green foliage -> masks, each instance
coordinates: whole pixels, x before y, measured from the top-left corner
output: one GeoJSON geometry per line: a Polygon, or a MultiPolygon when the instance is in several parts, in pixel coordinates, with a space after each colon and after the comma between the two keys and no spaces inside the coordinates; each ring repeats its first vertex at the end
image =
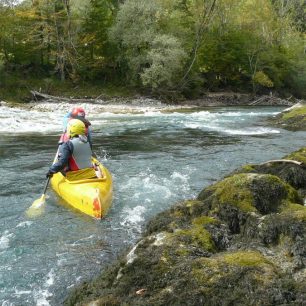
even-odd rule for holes
{"type": "Polygon", "coordinates": [[[265,87],[272,88],[274,86],[273,83],[269,77],[262,71],[257,71],[254,76],[253,78],[254,82],[265,87]]]}
{"type": "Polygon", "coordinates": [[[227,89],[260,92],[272,90],[285,95],[294,95],[299,98],[306,97],[305,22],[305,1],[299,0],[286,1],[280,0],[250,0],[246,1],[224,0],[217,1],[211,0],[156,0],[152,1],[130,0],[123,1],[113,0],[55,0],[35,0],[13,5],[13,1],[0,2],[0,58],[7,73],[22,72],[26,75],[35,74],[44,77],[55,76],[62,80],[68,79],[76,83],[85,81],[132,85],[161,94],[171,92],[195,97],[207,90],[227,89]]]}
{"type": "Polygon", "coordinates": [[[150,1],[127,0],[120,8],[114,25],[110,31],[110,36],[113,42],[118,46],[119,52],[119,61],[121,65],[125,65],[127,68],[126,77],[131,80],[137,83],[139,81],[139,77],[143,70],[148,64],[148,60],[147,55],[151,44],[158,32],[158,23],[157,23],[161,9],[156,2],[150,1]]]}
{"type": "Polygon", "coordinates": [[[258,44],[259,44],[258,39],[253,33],[248,30],[243,30],[233,26],[223,33],[219,33],[219,29],[214,30],[206,36],[205,42],[200,50],[200,56],[198,68],[206,80],[206,82],[215,88],[227,86],[239,88],[246,85],[251,79],[252,74],[251,61],[253,54],[253,48],[257,48],[258,44]]]}
{"type": "Polygon", "coordinates": [[[184,61],[186,60],[187,56],[186,52],[182,49],[180,42],[174,37],[167,35],[159,35],[161,36],[156,36],[152,43],[152,47],[148,53],[147,57],[150,67],[144,69],[142,74],[141,72],[141,79],[143,84],[150,87],[154,90],[165,88],[172,88],[176,85],[178,80],[182,74],[182,69],[184,66],[184,61]]]}
{"type": "Polygon", "coordinates": [[[114,49],[108,38],[108,30],[114,22],[114,13],[116,6],[113,0],[92,0],[88,9],[85,15],[85,21],[81,30],[79,40],[80,47],[78,51],[82,54],[82,58],[79,61],[80,66],[78,70],[84,79],[95,79],[101,77],[111,65],[113,58],[114,49]]]}

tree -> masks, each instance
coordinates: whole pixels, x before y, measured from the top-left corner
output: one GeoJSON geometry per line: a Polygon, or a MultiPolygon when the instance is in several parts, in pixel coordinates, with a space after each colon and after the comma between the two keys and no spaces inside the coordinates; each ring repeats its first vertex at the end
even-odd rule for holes
{"type": "Polygon", "coordinates": [[[187,53],[183,50],[179,41],[174,37],[168,35],[162,34],[164,35],[157,35],[153,41],[152,46],[148,54],[147,58],[149,63],[149,67],[144,69],[141,74],[141,78],[143,85],[150,86],[153,91],[160,91],[167,89],[172,89],[176,86],[179,79],[183,71],[184,63],[187,57],[187,53]]]}
{"type": "Polygon", "coordinates": [[[114,21],[115,15],[118,9],[118,5],[116,0],[92,0],[85,15],[85,22],[83,23],[79,38],[80,42],[80,51],[83,57],[82,62],[84,69],[80,68],[86,77],[95,78],[95,76],[104,71],[111,61],[113,63],[114,53],[114,49],[109,40],[108,36],[108,32],[114,21]]]}
{"type": "Polygon", "coordinates": [[[207,32],[213,16],[215,9],[216,4],[217,0],[194,0],[192,1],[182,1],[182,4],[187,14],[192,16],[192,22],[194,29],[193,45],[191,51],[189,64],[187,65],[186,70],[180,82],[180,86],[185,86],[188,77],[193,68],[194,65],[198,57],[198,52],[203,40],[205,32],[207,32]]]}
{"type": "Polygon", "coordinates": [[[110,38],[117,46],[120,52],[118,59],[119,61],[119,65],[127,66],[126,77],[136,84],[140,81],[140,75],[144,68],[148,66],[148,62],[147,55],[152,42],[155,38],[159,30],[158,19],[162,9],[156,1],[127,0],[121,5],[116,17],[116,21],[110,31],[110,38]]]}

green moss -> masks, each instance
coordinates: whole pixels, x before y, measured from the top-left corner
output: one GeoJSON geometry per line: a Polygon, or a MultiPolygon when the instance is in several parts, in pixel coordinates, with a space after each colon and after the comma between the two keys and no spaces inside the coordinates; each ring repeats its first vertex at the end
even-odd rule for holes
{"type": "Polygon", "coordinates": [[[179,256],[186,257],[188,256],[190,252],[187,247],[183,246],[178,246],[180,247],[176,249],[176,254],[179,256]]]}
{"type": "Polygon", "coordinates": [[[288,204],[284,209],[283,212],[289,212],[304,211],[306,212],[306,207],[302,205],[293,203],[288,204]]]}
{"type": "Polygon", "coordinates": [[[274,273],[275,268],[273,264],[264,257],[261,253],[254,251],[239,251],[237,252],[221,254],[217,256],[209,258],[202,258],[195,260],[192,264],[192,274],[199,284],[209,287],[213,287],[222,280],[226,280],[231,275],[235,275],[239,270],[241,274],[241,269],[245,269],[254,275],[255,278],[260,282],[266,281],[267,276],[274,273]],[[252,273],[249,268],[253,268],[252,273]]]}
{"type": "MultiPolygon", "coordinates": [[[[274,269],[273,264],[264,257],[261,253],[254,251],[239,251],[237,252],[221,254],[213,258],[202,258],[198,260],[193,263],[193,275],[199,283],[209,284],[211,285],[217,282],[221,279],[226,277],[226,275],[231,274],[235,272],[237,268],[264,268],[269,267],[274,269]]],[[[266,273],[269,269],[265,269],[266,273]]]]}
{"type": "Polygon", "coordinates": [[[197,211],[199,207],[202,207],[200,206],[204,204],[200,201],[196,200],[188,200],[184,202],[185,206],[187,207],[190,214],[191,215],[192,215],[197,211]]]}
{"type": "Polygon", "coordinates": [[[202,202],[197,200],[189,200],[185,201],[185,203],[186,207],[190,207],[188,208],[195,206],[193,205],[197,205],[202,204],[202,202]]]}
{"type": "Polygon", "coordinates": [[[237,265],[246,267],[247,266],[251,266],[255,267],[256,266],[260,266],[266,264],[271,264],[271,262],[266,259],[261,253],[254,251],[239,251],[237,252],[225,254],[223,256],[223,260],[228,264],[233,265],[237,265]]]}
{"type": "Polygon", "coordinates": [[[290,154],[284,157],[284,159],[295,160],[300,162],[304,162],[302,163],[306,164],[306,147],[304,147],[302,148],[297,151],[293,152],[290,154]]]}
{"type": "Polygon", "coordinates": [[[287,205],[283,207],[282,212],[282,213],[287,214],[289,214],[291,218],[295,218],[301,221],[306,221],[306,208],[305,206],[293,203],[288,203],[287,205]]]}
{"type": "Polygon", "coordinates": [[[266,181],[269,185],[270,189],[282,187],[285,189],[286,193],[286,200],[292,202],[294,202],[298,200],[299,198],[298,192],[290,185],[289,184],[284,182],[281,178],[275,175],[267,174],[266,173],[265,178],[266,181]]]}
{"type": "Polygon", "coordinates": [[[300,106],[302,107],[297,107],[292,109],[291,111],[285,112],[284,113],[282,116],[282,119],[287,120],[296,117],[300,116],[304,119],[302,120],[306,120],[306,106],[300,106]]]}
{"type": "Polygon", "coordinates": [[[180,218],[184,216],[183,212],[179,210],[174,210],[173,215],[175,218],[180,218]]]}
{"type": "Polygon", "coordinates": [[[200,226],[201,226],[208,224],[219,223],[221,222],[216,219],[212,217],[204,216],[203,216],[193,219],[192,223],[195,225],[200,226]]]}
{"type": "Polygon", "coordinates": [[[210,187],[214,192],[220,204],[228,204],[236,206],[240,209],[245,212],[256,212],[257,210],[253,205],[254,199],[251,191],[248,187],[248,183],[250,179],[250,174],[237,174],[225,179],[222,181],[210,187]]]}
{"type": "Polygon", "coordinates": [[[247,165],[242,166],[242,171],[249,172],[250,172],[255,170],[254,166],[250,164],[245,164],[247,165]]]}
{"type": "Polygon", "coordinates": [[[215,245],[213,241],[210,233],[204,228],[202,223],[200,222],[203,222],[202,218],[197,218],[196,220],[189,229],[182,230],[178,230],[174,233],[180,240],[181,238],[185,239],[187,238],[191,243],[206,250],[210,252],[214,252],[216,249],[215,245]]]}

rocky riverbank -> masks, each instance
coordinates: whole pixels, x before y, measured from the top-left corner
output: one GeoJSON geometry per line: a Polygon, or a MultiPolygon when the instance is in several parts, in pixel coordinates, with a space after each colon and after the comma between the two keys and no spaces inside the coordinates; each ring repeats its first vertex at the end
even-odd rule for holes
{"type": "Polygon", "coordinates": [[[80,105],[78,104],[94,105],[106,108],[113,107],[122,108],[133,107],[135,108],[140,107],[158,107],[163,108],[170,107],[207,107],[238,106],[291,106],[297,103],[298,100],[292,98],[288,99],[279,98],[279,97],[265,95],[261,96],[256,96],[249,94],[235,93],[231,92],[213,93],[208,93],[200,99],[192,100],[166,101],[159,100],[151,97],[133,96],[135,97],[114,97],[112,98],[100,96],[93,98],[83,97],[85,98],[61,97],[52,96],[34,91],[32,91],[33,100],[28,103],[7,103],[3,101],[0,101],[0,106],[8,105],[11,106],[16,106],[30,108],[37,108],[37,105],[48,103],[49,104],[59,104],[80,105]]]}
{"type": "Polygon", "coordinates": [[[279,114],[274,118],[272,118],[269,122],[278,127],[284,128],[286,129],[296,131],[294,130],[306,131],[306,104],[304,100],[304,103],[298,103],[279,114]]]}
{"type": "Polygon", "coordinates": [[[224,91],[219,93],[208,93],[200,99],[180,102],[186,105],[191,105],[203,107],[208,106],[291,106],[295,104],[296,100],[292,98],[287,99],[278,97],[271,95],[264,95],[258,96],[250,94],[246,94],[229,92],[225,93],[224,91]]]}
{"type": "Polygon", "coordinates": [[[306,208],[303,204],[306,191],[306,147],[279,160],[271,161],[258,165],[245,165],[220,181],[202,190],[196,199],[182,202],[159,214],[148,223],[145,232],[136,245],[92,282],[85,283],[80,287],[74,290],[66,301],[65,305],[231,305],[303,305],[306,299],[306,208]]]}

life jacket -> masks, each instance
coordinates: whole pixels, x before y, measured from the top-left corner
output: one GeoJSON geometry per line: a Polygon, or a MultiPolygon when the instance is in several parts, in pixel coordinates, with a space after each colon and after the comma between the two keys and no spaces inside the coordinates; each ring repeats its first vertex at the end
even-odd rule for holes
{"type": "Polygon", "coordinates": [[[93,168],[91,160],[92,153],[89,142],[88,143],[87,137],[81,136],[77,137],[70,139],[71,144],[72,142],[73,148],[72,155],[69,157],[68,162],[69,171],[75,171],[87,168],[93,168]]]}

